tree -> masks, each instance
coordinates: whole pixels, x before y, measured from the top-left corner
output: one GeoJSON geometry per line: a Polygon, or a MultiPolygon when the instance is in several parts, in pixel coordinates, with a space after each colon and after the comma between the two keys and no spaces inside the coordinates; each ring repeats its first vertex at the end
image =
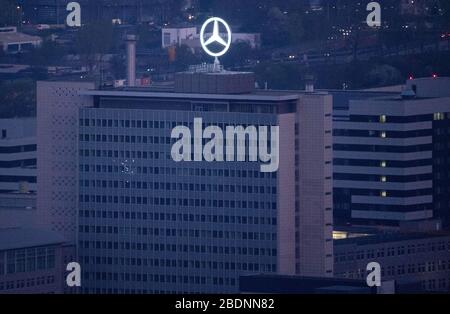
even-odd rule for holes
{"type": "Polygon", "coordinates": [[[125,61],[120,55],[114,55],[112,59],[110,60],[111,66],[111,70],[113,75],[116,79],[125,77],[126,68],[125,61]]]}
{"type": "Polygon", "coordinates": [[[0,86],[0,117],[5,118],[26,117],[31,116],[35,116],[36,112],[36,92],[35,82],[31,80],[18,80],[10,82],[3,82],[0,86]]]}
{"type": "Polygon", "coordinates": [[[402,82],[403,78],[400,71],[394,67],[390,65],[385,64],[376,66],[368,73],[367,78],[367,86],[379,87],[398,84],[402,82]]]}
{"type": "Polygon", "coordinates": [[[240,66],[245,65],[246,61],[255,55],[255,52],[247,42],[238,42],[234,44],[233,44],[230,49],[229,51],[222,59],[225,66],[240,66]]]}
{"type": "Polygon", "coordinates": [[[114,36],[112,22],[104,21],[94,23],[85,25],[78,31],[75,42],[75,47],[77,52],[80,56],[83,63],[88,67],[89,71],[98,70],[103,60],[104,55],[108,53],[112,45],[113,37],[114,36]]]}
{"type": "Polygon", "coordinates": [[[175,60],[173,64],[175,71],[185,71],[189,65],[194,65],[200,63],[200,61],[197,57],[188,46],[184,45],[180,45],[182,46],[176,47],[175,56],[175,60]]]}
{"type": "Polygon", "coordinates": [[[264,38],[264,42],[269,45],[276,47],[283,46],[289,43],[288,23],[288,19],[286,15],[281,11],[279,7],[272,7],[267,14],[267,24],[264,30],[263,34],[264,38]]]}
{"type": "Polygon", "coordinates": [[[55,65],[59,62],[61,62],[65,54],[65,49],[56,43],[51,41],[44,41],[41,46],[32,50],[29,58],[29,62],[32,67],[38,67],[48,65],[55,65]]]}
{"type": "Polygon", "coordinates": [[[17,8],[17,4],[15,0],[0,0],[0,26],[10,26],[17,25],[19,20],[20,9],[17,8]]]}
{"type": "Polygon", "coordinates": [[[256,78],[259,86],[263,87],[267,81],[269,89],[298,89],[302,87],[301,73],[298,65],[292,64],[263,63],[258,65],[255,69],[256,78]]]}

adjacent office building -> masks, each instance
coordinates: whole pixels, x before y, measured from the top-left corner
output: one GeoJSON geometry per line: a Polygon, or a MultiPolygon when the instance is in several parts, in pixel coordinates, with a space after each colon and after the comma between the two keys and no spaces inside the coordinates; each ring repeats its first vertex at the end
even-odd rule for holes
{"type": "Polygon", "coordinates": [[[0,119],[0,193],[20,192],[25,193],[31,192],[32,193],[36,192],[36,140],[36,119],[32,118],[19,118],[15,119],[0,119]]]}
{"type": "Polygon", "coordinates": [[[5,53],[16,53],[29,51],[35,48],[40,46],[42,43],[42,38],[38,36],[33,36],[23,33],[17,31],[17,27],[12,26],[10,27],[0,27],[0,49],[5,53]]]}
{"type": "Polygon", "coordinates": [[[421,220],[440,217],[448,227],[449,220],[449,158],[450,84],[450,78],[410,79],[401,94],[349,101],[349,107],[334,111],[334,205],[336,218],[340,221],[351,221],[358,224],[370,224],[397,225],[403,221],[421,220]]]}
{"type": "Polygon", "coordinates": [[[424,292],[450,292],[450,234],[440,232],[419,232],[417,226],[413,230],[403,233],[376,233],[336,240],[334,245],[335,259],[335,277],[364,280],[367,275],[366,266],[372,262],[378,262],[381,266],[382,281],[394,281],[397,293],[424,292]]]}

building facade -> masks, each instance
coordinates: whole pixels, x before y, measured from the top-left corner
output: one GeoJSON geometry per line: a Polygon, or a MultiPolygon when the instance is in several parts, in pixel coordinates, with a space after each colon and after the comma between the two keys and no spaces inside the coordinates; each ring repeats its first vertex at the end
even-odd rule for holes
{"type": "Polygon", "coordinates": [[[367,275],[366,266],[373,261],[381,264],[381,277],[383,282],[395,280],[397,292],[402,293],[425,291],[430,292],[450,292],[450,236],[446,233],[416,233],[379,234],[338,240],[335,241],[335,276],[353,279],[364,279],[367,275]]]}
{"type": "Polygon", "coordinates": [[[238,292],[239,275],[257,273],[300,273],[332,276],[332,260],[331,105],[330,95],[313,95],[301,97],[297,94],[251,94],[235,95],[219,94],[139,93],[131,91],[94,91],[85,93],[94,97],[95,108],[86,107],[80,110],[79,176],[79,218],[78,240],[80,259],[85,270],[85,292],[105,293],[238,292]],[[169,153],[174,140],[170,138],[171,130],[178,125],[193,127],[194,118],[202,117],[204,125],[235,126],[249,126],[280,125],[280,167],[278,173],[262,173],[258,163],[221,162],[215,163],[199,162],[175,163],[169,153]],[[305,165],[313,160],[317,163],[316,171],[309,171],[305,165]]]}
{"type": "Polygon", "coordinates": [[[450,204],[448,198],[449,135],[450,89],[449,78],[409,80],[402,95],[378,97],[367,99],[350,101],[349,108],[335,111],[334,132],[334,203],[336,217],[344,221],[351,221],[355,223],[397,225],[402,221],[420,220],[432,218],[442,218],[447,226],[450,204]]]}

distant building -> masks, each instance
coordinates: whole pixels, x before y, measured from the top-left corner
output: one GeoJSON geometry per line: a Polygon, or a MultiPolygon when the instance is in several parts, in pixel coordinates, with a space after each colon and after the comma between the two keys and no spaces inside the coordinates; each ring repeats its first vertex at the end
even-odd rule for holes
{"type": "Polygon", "coordinates": [[[36,153],[37,149],[36,144],[36,119],[32,118],[18,118],[14,119],[0,119],[0,193],[17,192],[25,193],[32,192],[36,192],[36,166],[37,160],[36,153]]]}
{"type": "Polygon", "coordinates": [[[73,254],[73,247],[67,246],[64,239],[59,235],[53,232],[36,229],[18,228],[5,228],[0,230],[0,294],[38,294],[63,293],[65,284],[65,279],[63,275],[65,271],[65,256],[73,254]]]}
{"type": "Polygon", "coordinates": [[[41,45],[42,41],[41,37],[28,35],[23,33],[18,32],[16,27],[2,27],[0,30],[0,48],[6,53],[16,53],[32,49],[41,45]]]}
{"type": "Polygon", "coordinates": [[[403,221],[420,220],[434,218],[442,218],[447,227],[450,221],[449,175],[450,163],[448,155],[450,124],[450,78],[409,79],[402,94],[351,100],[348,107],[334,108],[334,199],[335,215],[339,220],[361,224],[373,224],[396,225],[403,221]]]}
{"type": "Polygon", "coordinates": [[[378,290],[368,287],[365,280],[357,279],[336,278],[316,277],[293,276],[279,275],[250,275],[248,276],[241,276],[239,281],[240,293],[247,294],[376,294],[378,290]]]}
{"type": "Polygon", "coordinates": [[[92,98],[79,96],[79,91],[94,88],[94,83],[78,82],[37,82],[37,118],[38,166],[37,171],[39,180],[38,185],[37,206],[39,213],[39,225],[61,233],[69,241],[75,241],[76,229],[76,214],[78,205],[77,192],[78,188],[77,179],[77,161],[78,121],[77,117],[80,106],[92,106],[92,98]]]}
{"type": "Polygon", "coordinates": [[[394,280],[397,292],[402,293],[425,291],[432,292],[450,292],[450,234],[437,232],[419,232],[409,233],[384,233],[368,234],[364,236],[356,236],[334,241],[335,277],[365,280],[368,273],[366,268],[369,263],[376,262],[380,264],[382,281],[389,281],[394,280]]]}
{"type": "Polygon", "coordinates": [[[183,41],[196,38],[197,36],[197,28],[195,27],[181,27],[179,28],[163,28],[162,31],[162,48],[166,48],[172,46],[179,46],[181,45],[183,41]]]}

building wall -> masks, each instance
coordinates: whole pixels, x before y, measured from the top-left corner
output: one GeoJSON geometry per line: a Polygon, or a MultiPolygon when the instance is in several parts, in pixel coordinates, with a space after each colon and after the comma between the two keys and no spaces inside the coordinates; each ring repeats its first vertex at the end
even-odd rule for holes
{"type": "Polygon", "coordinates": [[[45,294],[54,293],[58,294],[63,292],[63,262],[63,252],[62,245],[53,245],[49,246],[33,247],[28,248],[0,251],[0,294],[45,294]]]}
{"type": "Polygon", "coordinates": [[[75,241],[76,231],[77,187],[78,118],[78,108],[92,105],[92,98],[78,95],[78,91],[95,88],[92,83],[76,82],[37,82],[37,116],[38,166],[38,190],[37,207],[39,219],[39,223],[43,228],[47,227],[64,235],[68,241],[75,241]]]}
{"type": "Polygon", "coordinates": [[[296,240],[297,244],[296,253],[296,270],[299,275],[306,276],[333,276],[333,250],[332,239],[333,221],[332,152],[332,97],[328,95],[305,94],[300,96],[297,108],[297,125],[298,131],[295,144],[298,152],[296,156],[298,164],[296,168],[296,221],[297,229],[296,240]]]}
{"type": "Polygon", "coordinates": [[[278,193],[278,261],[279,265],[278,269],[278,273],[286,275],[292,275],[296,273],[296,236],[296,224],[295,215],[296,191],[295,172],[291,170],[295,169],[296,152],[295,139],[296,117],[295,113],[280,114],[278,123],[280,127],[280,161],[278,173],[278,184],[279,188],[278,193]]]}
{"type": "Polygon", "coordinates": [[[24,118],[20,119],[0,119],[0,192],[36,192],[36,129],[36,119],[30,118],[24,118]]]}

